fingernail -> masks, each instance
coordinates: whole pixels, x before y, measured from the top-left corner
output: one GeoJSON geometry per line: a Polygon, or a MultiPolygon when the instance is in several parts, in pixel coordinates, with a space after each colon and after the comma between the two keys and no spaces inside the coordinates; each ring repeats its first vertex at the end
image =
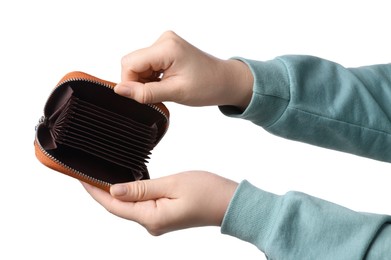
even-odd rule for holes
{"type": "Polygon", "coordinates": [[[112,186],[111,185],[110,192],[112,196],[122,196],[126,194],[127,192],[127,186],[122,184],[116,184],[112,186]]]}

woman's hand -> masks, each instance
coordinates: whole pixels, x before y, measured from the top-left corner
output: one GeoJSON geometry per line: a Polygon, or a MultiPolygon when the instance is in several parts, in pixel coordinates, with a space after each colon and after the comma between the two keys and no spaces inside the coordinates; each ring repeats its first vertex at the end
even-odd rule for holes
{"type": "Polygon", "coordinates": [[[229,105],[236,106],[242,109],[246,108],[252,96],[253,76],[247,65],[237,60],[221,60],[199,50],[171,31],[167,31],[152,46],[132,52],[122,58],[122,82],[115,87],[115,92],[119,94],[136,100],[142,103],[154,103],[166,101],[172,101],[181,104],[195,106],[218,105],[229,105]]]}
{"type": "Polygon", "coordinates": [[[177,174],[156,179],[146,180],[113,185],[110,190],[110,194],[96,187],[83,183],[83,185],[92,197],[110,212],[120,217],[137,222],[143,226],[153,235],[160,235],[171,231],[193,227],[202,226],[220,226],[229,203],[235,191],[238,184],[232,181],[217,175],[208,172],[200,171],[192,171],[177,174]]]}

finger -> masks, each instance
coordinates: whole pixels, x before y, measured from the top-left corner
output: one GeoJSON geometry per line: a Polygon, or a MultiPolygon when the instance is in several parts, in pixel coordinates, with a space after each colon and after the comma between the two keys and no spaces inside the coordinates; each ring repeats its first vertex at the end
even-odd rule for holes
{"type": "Polygon", "coordinates": [[[101,189],[84,182],[81,182],[81,183],[86,190],[91,196],[96,201],[103,206],[108,205],[112,202],[113,198],[109,193],[101,189]]]}
{"type": "Polygon", "coordinates": [[[122,82],[115,86],[114,91],[118,94],[135,100],[141,103],[157,103],[167,101],[175,101],[177,102],[181,100],[181,94],[176,86],[180,84],[172,78],[170,79],[164,79],[160,81],[149,82],[145,83],[130,81],[132,82],[122,82]]]}
{"type": "Polygon", "coordinates": [[[172,49],[163,42],[170,42],[170,40],[175,39],[185,41],[172,31],[166,31],[156,40],[152,46],[135,51],[129,54],[124,56],[121,61],[122,67],[122,73],[121,75],[122,81],[138,81],[141,73],[148,71],[152,72],[154,71],[158,71],[162,72],[172,65],[173,59],[169,55],[168,51],[172,49]]]}
{"type": "Polygon", "coordinates": [[[165,41],[165,40],[170,39],[176,38],[177,39],[184,40],[174,32],[170,30],[167,31],[161,34],[161,36],[155,41],[154,45],[158,44],[165,41]]]}
{"type": "Polygon", "coordinates": [[[170,184],[163,178],[158,179],[150,180],[144,180],[138,181],[119,184],[111,185],[110,192],[112,196],[122,201],[133,202],[139,202],[151,200],[155,200],[163,198],[171,198],[169,192],[171,189],[169,188],[170,184]]]}
{"type": "Polygon", "coordinates": [[[166,50],[163,50],[161,46],[157,46],[153,45],[153,46],[135,51],[123,57],[121,61],[122,70],[121,71],[121,82],[132,81],[139,81],[140,75],[144,73],[151,74],[156,71],[163,71],[169,68],[172,63],[172,59],[166,50]]]}
{"type": "Polygon", "coordinates": [[[95,200],[101,205],[109,212],[119,217],[128,219],[134,221],[139,222],[141,225],[145,216],[144,214],[149,212],[149,210],[154,209],[155,201],[148,201],[139,203],[125,202],[115,198],[108,193],[98,188],[86,183],[82,182],[82,184],[87,191],[92,197],[95,200]]]}

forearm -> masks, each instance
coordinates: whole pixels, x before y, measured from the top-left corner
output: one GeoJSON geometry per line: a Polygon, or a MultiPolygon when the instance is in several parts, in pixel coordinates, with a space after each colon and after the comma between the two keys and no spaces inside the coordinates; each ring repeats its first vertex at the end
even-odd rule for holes
{"type": "Polygon", "coordinates": [[[272,259],[365,259],[386,259],[391,253],[390,241],[391,235],[391,217],[379,215],[355,212],[332,203],[297,192],[290,192],[283,196],[272,194],[259,189],[244,181],[239,186],[230,204],[223,221],[221,229],[222,233],[234,236],[255,245],[272,259]]]}
{"type": "Polygon", "coordinates": [[[272,133],[283,137],[358,155],[391,162],[391,108],[390,104],[391,96],[391,64],[348,69],[329,61],[309,56],[283,56],[271,61],[261,62],[242,59],[249,66],[254,76],[253,97],[247,109],[243,112],[233,107],[221,107],[222,112],[230,116],[248,119],[272,133]]]}

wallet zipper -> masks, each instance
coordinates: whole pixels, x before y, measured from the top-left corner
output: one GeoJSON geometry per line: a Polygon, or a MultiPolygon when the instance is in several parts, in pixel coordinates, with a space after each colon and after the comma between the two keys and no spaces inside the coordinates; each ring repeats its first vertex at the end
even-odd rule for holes
{"type": "MultiPolygon", "coordinates": [[[[82,177],[82,179],[86,179],[98,184],[99,185],[109,187],[111,186],[111,184],[107,182],[103,181],[100,180],[87,175],[77,170],[76,170],[57,159],[47,152],[42,146],[38,140],[38,138],[36,138],[36,143],[37,143],[40,150],[45,156],[59,165],[69,170],[75,174],[82,177]]],[[[61,86],[67,83],[74,81],[83,81],[92,83],[112,89],[114,88],[111,85],[103,83],[99,81],[88,79],[87,79],[80,77],[72,77],[74,78],[69,78],[57,84],[57,85],[52,91],[48,98],[49,99],[56,89],[61,86]]],[[[163,115],[166,119],[168,122],[168,118],[164,112],[157,106],[153,104],[146,104],[163,115]]],[[[36,125],[35,130],[36,130],[39,125],[43,124],[47,120],[45,116],[43,114],[39,120],[38,124],[36,125]]],[[[165,129],[165,131],[162,135],[163,137],[167,130],[168,129],[165,129]]],[[[46,108],[46,104],[44,110],[45,112],[46,108]]]]}
{"type": "Polygon", "coordinates": [[[37,139],[36,138],[37,141],[36,142],[41,152],[52,161],[61,166],[65,168],[75,174],[81,177],[81,179],[88,180],[98,184],[99,185],[109,187],[111,186],[111,184],[97,179],[89,176],[77,170],[76,170],[57,159],[47,152],[41,145],[37,139]]]}

